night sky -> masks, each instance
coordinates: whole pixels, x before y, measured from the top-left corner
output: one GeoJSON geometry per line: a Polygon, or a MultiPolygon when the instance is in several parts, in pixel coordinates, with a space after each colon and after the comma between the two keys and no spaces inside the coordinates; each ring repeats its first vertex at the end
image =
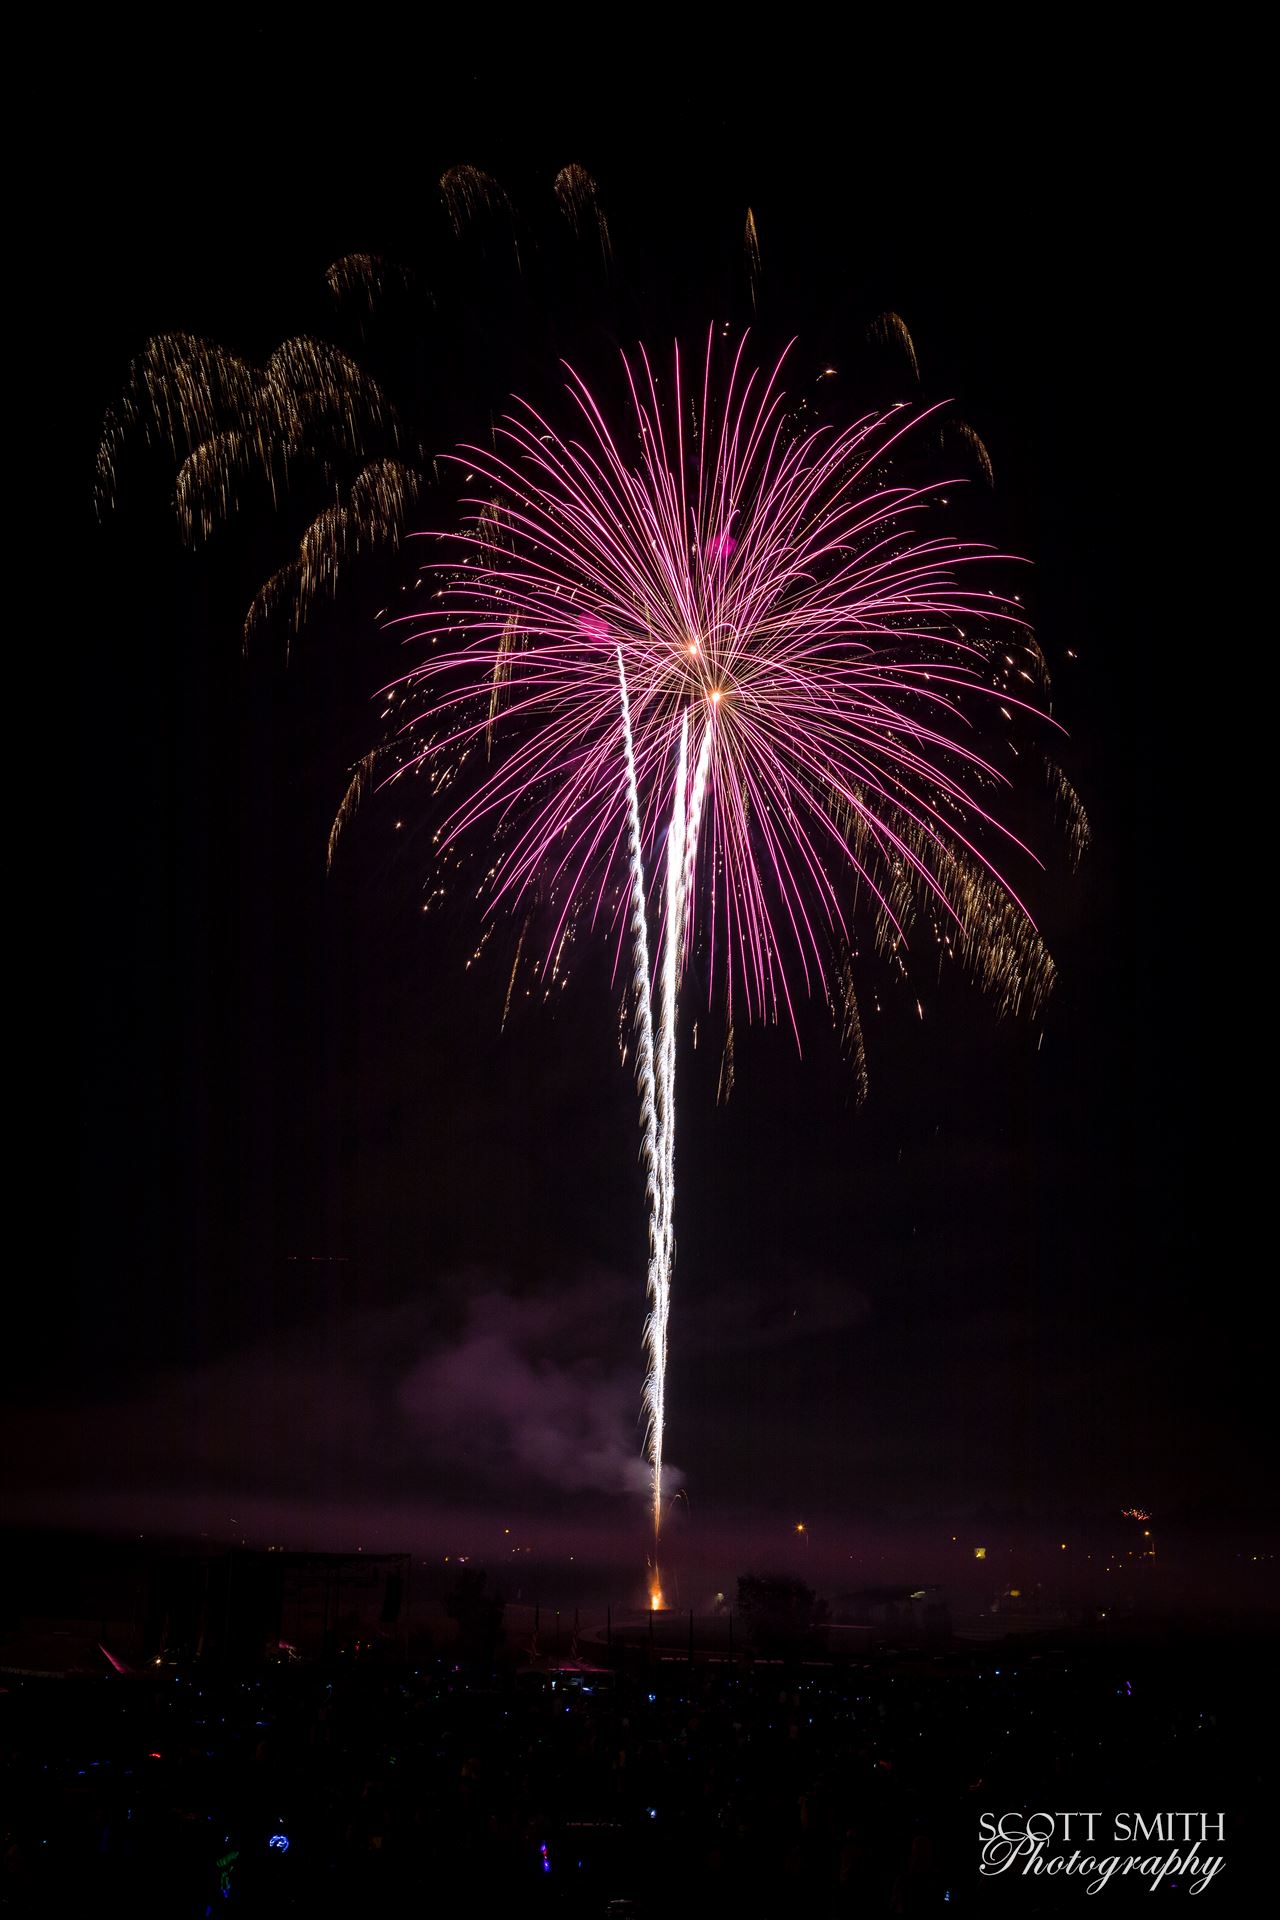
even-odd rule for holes
{"type": "Polygon", "coordinates": [[[75,605],[52,611],[80,703],[73,842],[57,852],[79,958],[78,1122],[79,1257],[20,1288],[23,1366],[11,1371],[3,1442],[10,1518],[315,1544],[501,1550],[507,1524],[547,1548],[634,1562],[644,1541],[639,1409],[645,1232],[634,1089],[616,1051],[617,999],[605,954],[583,962],[555,1006],[519,1005],[502,1031],[503,943],[468,970],[479,917],[420,913],[430,834],[399,806],[370,804],[326,877],[324,840],[350,764],[379,738],[373,694],[402,661],[372,617],[413,573],[411,559],[376,568],[293,644],[240,653],[243,607],[292,542],[260,515],[194,557],[178,544],[163,459],[128,463],[120,510],[99,526],[90,497],[100,419],[149,333],[188,327],[258,359],[289,332],[335,332],[322,274],[353,249],[411,261],[438,301],[429,333],[367,352],[438,452],[483,425],[510,386],[546,391],[561,351],[601,364],[616,345],[750,319],[740,255],[747,206],[761,232],[763,344],[797,336],[796,377],[837,364],[851,412],[901,378],[866,346],[867,323],[890,308],[910,324],[928,398],[951,396],[991,449],[998,534],[1035,564],[1027,591],[1094,841],[1077,876],[1049,843],[1035,905],[1061,976],[1042,1019],[1006,1022],[957,974],[863,996],[871,1092],[863,1107],[819,1020],[800,1057],[784,1030],[740,1029],[733,1100],[715,1105],[719,1044],[683,1045],[668,1450],[689,1490],[684,1532],[732,1576],[803,1518],[829,1541],[943,1538],[978,1515],[1090,1521],[1136,1501],[1194,1533],[1257,1508],[1263,1473],[1245,1439],[1251,1362],[1238,1354],[1249,1283],[1227,1237],[1199,1235],[1215,949],[1204,871],[1194,878],[1196,650],[1217,644],[1175,582],[1202,473],[1187,433],[1208,396],[1184,184],[1195,159],[1133,87],[1127,54],[1060,86],[910,82],[901,50],[864,48],[845,83],[819,46],[640,65],[607,84],[588,56],[428,41],[300,53],[286,34],[138,52],[85,47],[80,186],[61,270],[73,276],[56,515],[75,605]],[[523,288],[452,244],[435,183],[460,161],[493,173],[525,222],[523,288]],[[550,182],[569,160],[593,173],[613,232],[615,287],[602,295],[558,235],[550,182]]]}

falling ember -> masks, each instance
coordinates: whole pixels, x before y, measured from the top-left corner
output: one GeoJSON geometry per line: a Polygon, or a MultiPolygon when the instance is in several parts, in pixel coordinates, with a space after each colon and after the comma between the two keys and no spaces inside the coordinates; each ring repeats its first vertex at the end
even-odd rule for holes
{"type": "Polygon", "coordinates": [[[558,173],[554,182],[554,192],[561,211],[580,242],[594,238],[606,267],[611,257],[611,244],[607,220],[599,199],[597,185],[591,175],[579,164],[569,164],[558,173]]]}
{"type": "Polygon", "coordinates": [[[385,259],[365,253],[354,253],[338,259],[325,272],[325,282],[332,299],[340,305],[349,302],[371,315],[383,297],[392,289],[405,290],[410,286],[410,277],[406,269],[385,259]]]}
{"type": "MultiPolygon", "coordinates": [[[[331,825],[326,853],[326,870],[331,870],[340,836],[358,807],[381,758],[381,750],[375,749],[360,760],[355,767],[342,801],[331,825]]],[[[402,825],[397,821],[397,829],[402,825]]]]}
{"type": "Polygon", "coordinates": [[[919,366],[913,340],[906,323],[899,314],[886,310],[869,327],[869,337],[878,344],[896,348],[905,357],[915,379],[919,381],[919,366]]]}
{"type": "Polygon", "coordinates": [[[449,168],[441,177],[439,184],[441,199],[456,236],[460,239],[470,230],[503,236],[512,249],[517,270],[521,264],[515,224],[515,212],[503,188],[493,177],[469,164],[449,168]]]}
{"type": "Polygon", "coordinates": [[[987,447],[975,430],[964,421],[954,420],[948,424],[943,437],[945,442],[948,436],[953,436],[965,444],[971,451],[988,485],[994,487],[994,476],[992,463],[987,447]]]}
{"type": "Polygon", "coordinates": [[[758,308],[761,273],[761,260],[758,229],[753,210],[748,208],[746,218],[744,236],[744,254],[747,278],[753,309],[758,308]]]}

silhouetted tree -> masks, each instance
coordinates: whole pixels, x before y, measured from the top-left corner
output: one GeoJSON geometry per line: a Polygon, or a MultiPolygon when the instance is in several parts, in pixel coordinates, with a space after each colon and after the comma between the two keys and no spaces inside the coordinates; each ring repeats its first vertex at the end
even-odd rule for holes
{"type": "Polygon", "coordinates": [[[757,1650],[762,1654],[773,1656],[799,1653],[816,1644],[829,1617],[829,1610],[812,1589],[795,1577],[776,1574],[749,1574],[738,1577],[738,1611],[757,1650]]]}
{"type": "Polygon", "coordinates": [[[487,1590],[486,1570],[467,1568],[461,1570],[446,1600],[446,1612],[457,1624],[456,1642],[459,1659],[474,1666],[491,1666],[503,1638],[504,1598],[487,1590]]]}

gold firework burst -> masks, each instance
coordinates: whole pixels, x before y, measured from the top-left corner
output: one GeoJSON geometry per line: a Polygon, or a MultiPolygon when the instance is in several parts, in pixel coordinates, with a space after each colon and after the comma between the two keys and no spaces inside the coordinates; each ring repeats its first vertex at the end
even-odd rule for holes
{"type": "Polygon", "coordinates": [[[252,601],[244,625],[245,642],[272,617],[285,615],[289,633],[297,633],[319,598],[336,590],[339,576],[359,552],[398,542],[408,510],[420,494],[421,475],[399,456],[402,435],[396,415],[378,383],[342,350],[312,335],[284,340],[261,368],[194,334],[154,336],[131,365],[124,393],[106,417],[97,463],[97,505],[103,514],[118,501],[122,457],[131,439],[166,450],[176,460],[175,505],[180,535],[189,546],[200,546],[255,498],[265,496],[275,510],[305,476],[330,499],[305,530],[296,557],[266,580],[252,601]]]}
{"type": "Polygon", "coordinates": [[[554,193],[560,208],[579,241],[592,240],[598,245],[604,265],[609,265],[612,252],[608,223],[600,200],[596,182],[587,170],[579,164],[571,163],[558,173],[554,182],[554,193]]]}

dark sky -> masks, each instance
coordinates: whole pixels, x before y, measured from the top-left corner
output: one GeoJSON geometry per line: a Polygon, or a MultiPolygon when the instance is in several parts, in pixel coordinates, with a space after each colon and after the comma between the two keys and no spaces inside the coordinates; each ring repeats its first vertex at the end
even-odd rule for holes
{"type": "Polygon", "coordinates": [[[65,861],[80,963],[79,1260],[26,1295],[28,1362],[10,1384],[8,1505],[23,1517],[201,1529],[243,1509],[263,1536],[354,1532],[361,1512],[434,1545],[454,1524],[552,1526],[633,1552],[644,1243],[634,1092],[615,1049],[617,999],[605,963],[585,964],[555,1009],[525,1008],[501,1031],[502,963],[465,967],[478,925],[419,913],[428,837],[375,804],[326,878],[323,841],[349,763],[378,737],[373,692],[397,662],[375,629],[376,581],[302,635],[287,668],[270,646],[243,660],[238,620],[258,578],[288,554],[288,536],[256,524],[191,557],[165,514],[165,467],[136,461],[115,518],[97,526],[90,491],[99,420],[149,332],[189,327],[259,357],[288,332],[332,328],[321,276],[335,256],[365,248],[412,261],[440,302],[429,344],[381,371],[411,387],[435,451],[569,347],[600,355],[615,341],[745,318],[739,255],[748,204],[762,236],[762,339],[799,335],[798,363],[849,368],[849,409],[889,377],[865,346],[867,321],[889,307],[912,326],[927,396],[952,396],[992,450],[1000,535],[1035,563],[1030,597],[1095,842],[1078,877],[1057,860],[1036,901],[1061,977],[1043,1020],[1003,1023],[961,979],[894,996],[868,1022],[870,1100],[859,1110],[834,1048],[763,1030],[740,1036],[734,1100],[715,1106],[717,1047],[684,1048],[669,1447],[709,1538],[821,1514],[829,1528],[924,1527],[984,1510],[1100,1514],[1132,1502],[1193,1517],[1256,1501],[1263,1479],[1244,1440],[1248,1390],[1231,1325],[1248,1296],[1230,1249],[1199,1240],[1205,973],[1217,964],[1188,867],[1195,613],[1176,592],[1190,427],[1209,389],[1195,303],[1194,146],[1134,89],[1131,55],[1003,80],[908,69],[904,50],[791,48],[774,61],[745,46],[606,77],[603,56],[420,41],[299,51],[287,35],[82,51],[78,191],[56,310],[70,319],[59,526],[90,617],[69,624],[82,707],[75,859],[65,861]],[[463,160],[497,175],[526,223],[527,285],[514,307],[450,247],[435,182],[463,160]],[[550,180],[571,159],[593,172],[612,225],[618,284],[593,308],[556,251],[550,180]]]}

